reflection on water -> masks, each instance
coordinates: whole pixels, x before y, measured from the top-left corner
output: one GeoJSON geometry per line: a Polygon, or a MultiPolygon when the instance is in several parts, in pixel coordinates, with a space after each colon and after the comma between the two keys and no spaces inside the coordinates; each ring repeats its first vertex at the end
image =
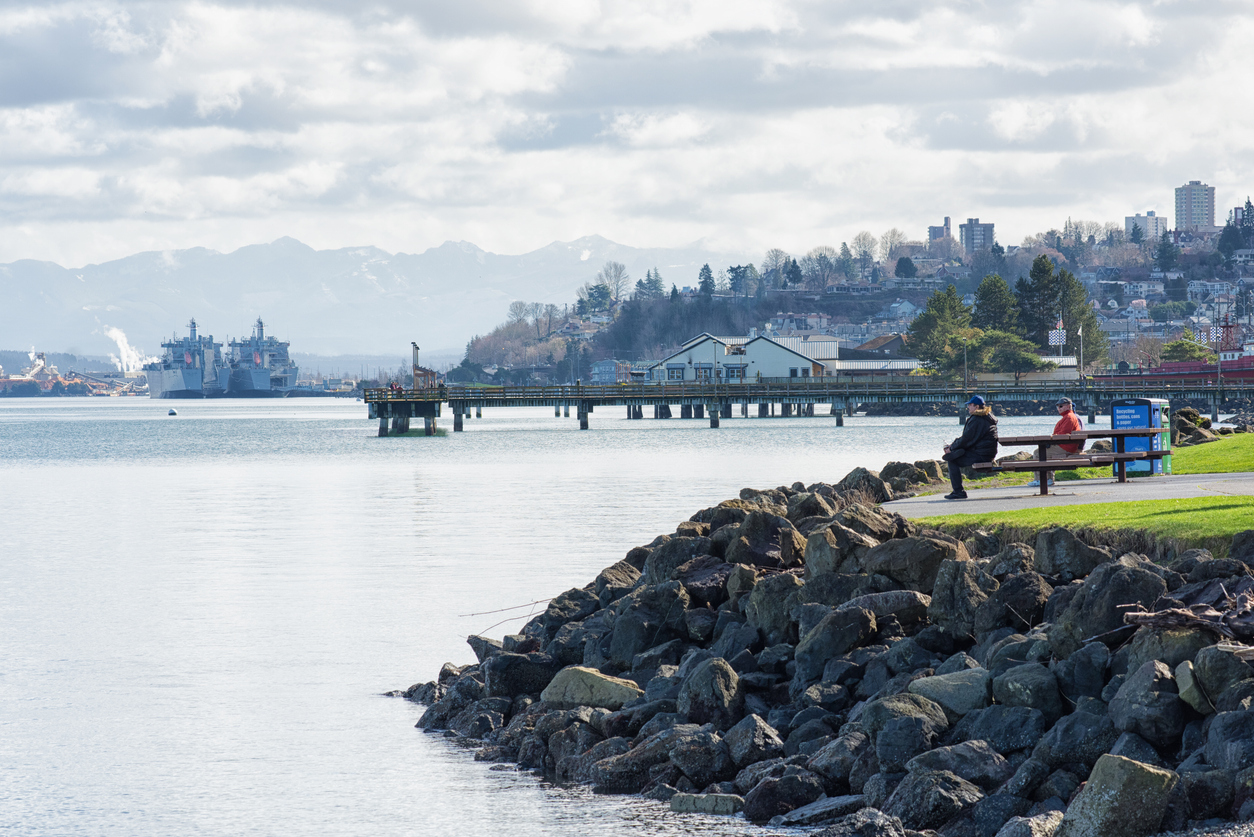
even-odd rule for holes
{"type": "MultiPolygon", "coordinates": [[[[464,639],[508,615],[461,616],[542,599],[587,582],[631,548],[744,487],[837,480],[854,466],[931,457],[958,432],[956,420],[852,419],[838,429],[831,418],[725,420],[717,432],[702,421],[636,421],[594,412],[589,432],[545,409],[489,412],[456,435],[378,439],[361,403],[335,401],[179,402],[177,418],[165,416],[169,403],[119,399],[0,400],[0,708],[0,800],[8,833],[75,835],[262,834],[583,835],[608,825],[618,834],[744,833],[743,820],[670,815],[660,803],[552,787],[526,773],[489,768],[446,739],[414,730],[420,707],[378,693],[432,678],[443,661],[472,661],[464,639]]],[[[1024,430],[1048,427],[1048,418],[1003,421],[1024,430]]]]}

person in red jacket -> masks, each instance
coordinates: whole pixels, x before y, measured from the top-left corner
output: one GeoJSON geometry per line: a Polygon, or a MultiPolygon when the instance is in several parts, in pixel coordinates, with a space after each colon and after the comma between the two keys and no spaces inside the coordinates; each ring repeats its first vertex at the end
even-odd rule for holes
{"type": "MultiPolygon", "coordinates": [[[[1051,435],[1061,435],[1068,434],[1084,429],[1081,421],[1074,411],[1072,402],[1069,398],[1064,396],[1056,404],[1060,417],[1053,430],[1051,435]]],[[[1052,445],[1046,449],[1046,459],[1064,459],[1080,452],[1085,444],[1081,441],[1077,442],[1052,445]]],[[[1049,472],[1048,483],[1053,484],[1053,472],[1049,472]]],[[[1039,477],[1028,485],[1039,485],[1039,477]]]]}

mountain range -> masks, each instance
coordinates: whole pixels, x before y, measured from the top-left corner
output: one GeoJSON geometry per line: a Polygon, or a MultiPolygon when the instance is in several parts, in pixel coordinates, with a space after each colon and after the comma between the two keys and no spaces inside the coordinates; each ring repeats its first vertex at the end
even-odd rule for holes
{"type": "Polygon", "coordinates": [[[505,320],[510,301],[573,304],[577,287],[592,279],[608,259],[624,263],[633,281],[656,266],[667,284],[695,286],[700,265],[708,262],[715,270],[748,258],[710,251],[697,244],[681,248],[634,248],[594,235],[567,242],[556,242],[522,255],[496,255],[467,242],[448,242],[419,254],[391,253],[372,246],[317,250],[289,237],[224,253],[204,248],[142,253],[99,264],[69,269],[51,262],[26,260],[0,265],[0,348],[100,354],[119,351],[110,335],[122,331],[130,345],[147,355],[160,354],[159,342],[184,331],[193,317],[202,331],[220,340],[248,335],[257,317],[264,318],[268,333],[292,342],[292,350],[328,356],[363,353],[407,356],[410,340],[436,355],[461,354],[466,342],[505,320]]]}

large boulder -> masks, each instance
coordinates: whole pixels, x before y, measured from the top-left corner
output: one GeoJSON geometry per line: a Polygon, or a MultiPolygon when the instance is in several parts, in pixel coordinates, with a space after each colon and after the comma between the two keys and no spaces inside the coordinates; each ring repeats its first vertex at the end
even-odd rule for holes
{"type": "Polygon", "coordinates": [[[865,572],[884,575],[908,589],[927,594],[932,594],[941,564],[947,560],[969,560],[965,547],[954,539],[935,532],[924,535],[894,539],[881,544],[868,552],[863,561],[865,572]]]}
{"type": "Polygon", "coordinates": [[[808,769],[825,777],[830,781],[846,782],[856,762],[870,752],[872,748],[868,736],[858,730],[851,730],[826,744],[811,756],[806,765],[808,769]]]}
{"type": "Polygon", "coordinates": [[[1044,714],[1039,710],[1027,707],[995,704],[984,709],[974,712],[964,718],[954,730],[954,735],[963,739],[986,741],[997,751],[1004,754],[1026,749],[1035,745],[1048,729],[1044,714]]]}
{"type": "Polygon", "coordinates": [[[537,695],[551,682],[561,668],[559,662],[549,655],[540,653],[521,654],[501,653],[487,660],[483,665],[485,694],[490,697],[515,697],[519,695],[537,695]]]}
{"type": "Polygon", "coordinates": [[[1032,758],[1054,768],[1070,764],[1092,765],[1114,745],[1120,734],[1106,714],[1099,715],[1084,711],[1076,711],[1064,717],[1043,735],[1032,751],[1032,758]]]}
{"type": "Polygon", "coordinates": [[[1161,661],[1172,669],[1176,668],[1181,662],[1193,660],[1201,650],[1213,644],[1213,635],[1206,631],[1191,629],[1164,629],[1145,626],[1138,629],[1128,644],[1128,671],[1135,671],[1147,662],[1153,660],[1161,661]]]}
{"type": "Polygon", "coordinates": [[[612,711],[620,709],[626,703],[641,697],[644,693],[634,681],[608,676],[596,670],[579,666],[570,666],[559,671],[541,693],[541,700],[558,708],[567,708],[578,706],[601,707],[612,711]]]}
{"type": "Polygon", "coordinates": [[[737,768],[722,737],[707,728],[702,730],[678,743],[670,752],[670,761],[683,772],[696,788],[704,788],[714,783],[733,779],[737,772],[737,768]]]}
{"type": "Polygon", "coordinates": [[[846,527],[836,521],[812,532],[807,539],[804,554],[807,577],[812,578],[829,573],[857,573],[867,552],[880,543],[875,538],[846,527]]]}
{"type": "Polygon", "coordinates": [[[707,537],[674,537],[651,552],[645,562],[642,578],[642,583],[646,585],[654,585],[672,581],[676,570],[698,556],[710,554],[712,543],[707,537]]]}
{"type": "Polygon", "coordinates": [[[1198,652],[1193,661],[1194,675],[1204,693],[1213,703],[1218,704],[1223,693],[1245,680],[1254,678],[1254,670],[1231,650],[1214,644],[1205,648],[1198,652]]]}
{"type": "Polygon", "coordinates": [[[797,769],[778,778],[768,778],[761,781],[744,797],[744,814],[746,819],[755,823],[764,823],[773,818],[814,802],[824,795],[823,783],[815,774],[797,769]]]}
{"type": "Polygon", "coordinates": [[[762,511],[751,511],[739,527],[738,536],[727,545],[724,557],[730,563],[761,567],[777,568],[800,563],[804,554],[805,540],[788,519],[784,516],[762,511]]]}
{"type": "Polygon", "coordinates": [[[1241,771],[1254,763],[1254,710],[1243,710],[1217,713],[1211,721],[1207,733],[1205,748],[1206,763],[1215,768],[1241,771]]]}
{"type": "Polygon", "coordinates": [[[771,820],[770,825],[783,827],[812,825],[824,823],[847,816],[865,808],[865,797],[861,795],[843,795],[832,797],[824,797],[807,805],[802,806],[771,820]]]}
{"type": "Polygon", "coordinates": [[[1028,663],[1013,667],[1000,676],[994,678],[992,686],[994,697],[999,704],[1032,708],[1041,711],[1049,724],[1061,717],[1065,710],[1055,674],[1039,663],[1028,663]]]}
{"type": "Polygon", "coordinates": [[[1026,631],[1043,621],[1045,606],[1054,590],[1041,575],[1033,571],[1025,571],[1006,576],[1000,586],[990,594],[987,599],[978,606],[974,618],[974,630],[977,635],[1008,626],[1017,631],[1026,631]]]}
{"type": "Polygon", "coordinates": [[[984,571],[979,564],[969,560],[944,560],[939,567],[928,612],[931,621],[955,636],[961,637],[971,635],[974,630],[975,617],[978,609],[1000,585],[996,579],[984,571]]]}
{"type": "Polygon", "coordinates": [[[595,591],[575,588],[567,591],[550,601],[542,618],[546,640],[551,640],[561,626],[569,622],[576,622],[584,619],[598,610],[601,606],[599,598],[595,591]]]}
{"type": "Polygon", "coordinates": [[[943,709],[936,703],[922,696],[911,694],[896,694],[870,701],[864,707],[859,721],[867,735],[873,740],[889,721],[901,717],[917,717],[923,719],[929,732],[938,735],[946,731],[949,725],[943,709]]]}
{"type": "Polygon", "coordinates": [[[1069,806],[1055,837],[1140,837],[1157,833],[1162,823],[1170,794],[1179,779],[1174,772],[1118,756],[1104,755],[1097,762],[1083,788],[1069,806]]]}
{"type": "Polygon", "coordinates": [[[794,654],[798,677],[803,681],[814,680],[821,675],[828,660],[843,654],[865,642],[874,634],[877,628],[876,617],[869,611],[859,608],[834,611],[826,616],[799,641],[794,654]]]}
{"type": "Polygon", "coordinates": [[[695,725],[677,725],[649,736],[627,752],[609,756],[592,764],[588,770],[589,777],[597,791],[612,793],[637,793],[649,782],[651,769],[668,761],[672,750],[688,738],[694,736],[700,728],[695,725]]]}
{"type": "Polygon", "coordinates": [[[893,500],[893,491],[877,472],[858,467],[845,476],[837,486],[843,492],[863,492],[874,504],[883,503],[893,500]]]}
{"type": "Polygon", "coordinates": [[[813,833],[810,837],[906,837],[906,833],[901,822],[898,818],[890,816],[875,808],[865,808],[855,813],[851,814],[819,831],[813,833]]]}
{"type": "Polygon", "coordinates": [[[789,573],[779,573],[762,578],[755,586],[749,596],[745,609],[745,614],[749,624],[760,631],[768,644],[773,644],[790,641],[791,620],[787,603],[788,596],[803,586],[803,582],[796,576],[789,573]]]}
{"type": "Polygon", "coordinates": [[[783,742],[776,730],[756,714],[749,714],[729,729],[723,738],[732,759],[737,767],[742,768],[754,763],[781,756],[783,752],[783,742]]]}
{"type": "Polygon", "coordinates": [[[922,770],[906,776],[889,797],[882,809],[886,814],[899,818],[905,827],[916,830],[937,829],[980,801],[984,795],[977,786],[947,771],[922,770]]]}
{"type": "Polygon", "coordinates": [[[1069,581],[1087,576],[1102,563],[1112,560],[1112,553],[1108,548],[1092,547],[1079,540],[1070,530],[1060,527],[1053,527],[1040,532],[1037,537],[1034,555],[1035,570],[1042,575],[1069,581]]]}
{"type": "Polygon", "coordinates": [[[914,534],[914,525],[897,513],[889,512],[878,506],[869,506],[855,503],[846,506],[834,516],[835,520],[846,527],[881,542],[895,538],[904,537],[914,534]]]}
{"type": "Polygon", "coordinates": [[[1123,615],[1130,605],[1149,607],[1168,590],[1161,576],[1139,566],[1131,566],[1118,562],[1110,562],[1101,565],[1079,586],[1049,632],[1050,646],[1058,657],[1065,658],[1079,649],[1086,640],[1124,626],[1123,615]]]}
{"type": "Polygon", "coordinates": [[[738,675],[723,658],[711,658],[697,665],[681,685],[676,703],[676,711],[690,723],[711,724],[718,730],[727,730],[743,718],[745,701],[744,688],[738,675]]]}
{"type": "Polygon", "coordinates": [[[1171,668],[1161,661],[1149,660],[1128,676],[1109,705],[1109,715],[1117,729],[1137,734],[1165,752],[1177,745],[1185,723],[1185,705],[1179,696],[1171,668]]]}
{"type": "Polygon", "coordinates": [[[973,711],[986,707],[991,703],[992,693],[991,687],[992,679],[989,672],[981,668],[973,668],[947,674],[920,678],[910,682],[907,688],[910,693],[923,696],[935,702],[954,715],[963,716],[973,711]]]}
{"type": "Polygon", "coordinates": [[[690,606],[691,599],[681,583],[676,580],[662,584],[641,586],[615,603],[612,609],[616,612],[608,649],[610,661],[624,671],[629,669],[636,655],[647,649],[686,635],[685,613],[690,606]]]}
{"type": "Polygon", "coordinates": [[[1054,837],[1064,816],[1063,811],[1048,811],[1044,813],[1029,817],[1013,817],[996,833],[995,837],[1054,837]]]}
{"type": "Polygon", "coordinates": [[[969,741],[960,744],[933,749],[914,758],[907,763],[906,770],[911,773],[940,770],[947,771],[988,791],[998,787],[1007,781],[1015,773],[1012,765],[985,741],[969,741]]]}
{"type": "Polygon", "coordinates": [[[936,743],[936,735],[922,717],[901,716],[887,721],[875,737],[875,757],[882,774],[900,773],[905,771],[907,762],[931,749],[936,743]]]}
{"type": "Polygon", "coordinates": [[[597,577],[594,582],[594,588],[602,605],[607,605],[630,592],[640,577],[641,571],[626,560],[616,563],[604,569],[597,577]]]}
{"type": "Polygon", "coordinates": [[[837,610],[862,608],[869,611],[879,620],[889,616],[894,616],[901,625],[914,625],[926,617],[933,598],[925,594],[910,590],[893,590],[884,592],[866,594],[857,596],[837,606],[837,610]]]}

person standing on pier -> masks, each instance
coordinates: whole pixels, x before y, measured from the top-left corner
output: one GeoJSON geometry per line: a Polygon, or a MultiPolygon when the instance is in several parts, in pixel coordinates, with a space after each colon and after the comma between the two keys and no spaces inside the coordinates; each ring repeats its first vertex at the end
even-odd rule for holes
{"type": "Polygon", "coordinates": [[[945,498],[951,500],[966,499],[967,495],[963,487],[961,468],[981,462],[991,462],[996,455],[998,447],[997,421],[981,396],[973,395],[967,403],[968,418],[962,435],[944,448],[943,460],[947,461],[952,490],[945,498]]]}

